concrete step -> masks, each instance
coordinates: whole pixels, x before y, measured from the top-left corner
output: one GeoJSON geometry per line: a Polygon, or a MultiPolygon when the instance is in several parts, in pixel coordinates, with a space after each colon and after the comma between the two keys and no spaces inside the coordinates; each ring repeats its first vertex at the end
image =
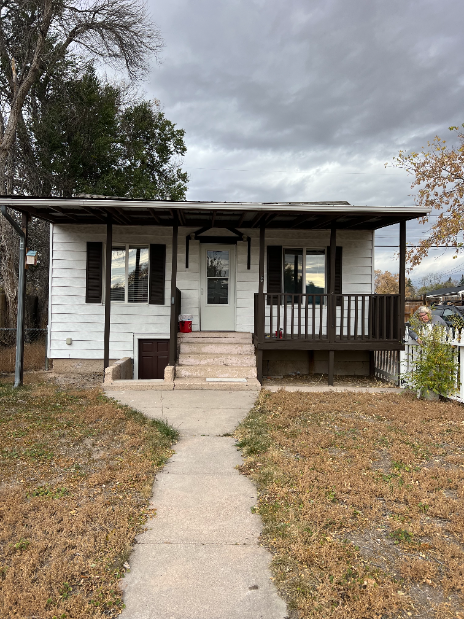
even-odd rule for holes
{"type": "Polygon", "coordinates": [[[211,337],[208,335],[204,335],[201,337],[188,337],[192,333],[185,333],[182,338],[178,336],[178,341],[184,344],[249,344],[253,344],[251,336],[247,335],[242,335],[239,337],[211,337]]]}
{"type": "Polygon", "coordinates": [[[239,367],[256,366],[256,359],[255,355],[239,354],[218,354],[196,353],[198,354],[181,353],[179,356],[178,366],[192,366],[215,365],[239,367]]]}
{"type": "Polygon", "coordinates": [[[179,343],[190,343],[194,344],[198,343],[219,344],[246,344],[251,345],[252,341],[250,337],[233,338],[221,337],[209,337],[205,336],[200,338],[187,338],[189,337],[178,338],[179,343]]]}
{"type": "Polygon", "coordinates": [[[252,334],[248,332],[242,332],[200,331],[196,331],[189,333],[179,333],[178,336],[181,340],[193,340],[206,338],[210,339],[233,340],[235,341],[242,340],[246,341],[247,343],[251,343],[252,339],[252,334]]]}
{"type": "Polygon", "coordinates": [[[103,385],[103,388],[108,391],[130,391],[161,390],[159,391],[173,390],[174,386],[174,382],[167,382],[162,379],[146,379],[144,380],[118,380],[103,385]]]}
{"type": "Polygon", "coordinates": [[[176,378],[186,378],[190,377],[207,378],[256,378],[257,376],[256,364],[254,367],[242,367],[218,365],[206,366],[202,365],[186,366],[176,366],[176,378]]]}
{"type": "Polygon", "coordinates": [[[176,378],[174,384],[174,390],[212,390],[235,391],[256,391],[261,389],[261,385],[257,379],[247,379],[246,382],[207,382],[205,378],[195,378],[191,377],[189,378],[176,378]]]}
{"type": "Polygon", "coordinates": [[[234,354],[236,355],[241,354],[252,355],[255,353],[253,344],[237,343],[224,343],[218,342],[214,343],[194,342],[196,343],[180,341],[180,353],[196,354],[200,353],[216,354],[221,355],[234,354]]]}

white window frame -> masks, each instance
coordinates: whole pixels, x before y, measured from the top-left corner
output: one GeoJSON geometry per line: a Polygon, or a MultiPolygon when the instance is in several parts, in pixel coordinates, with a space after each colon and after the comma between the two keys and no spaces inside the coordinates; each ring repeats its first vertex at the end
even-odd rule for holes
{"type": "MultiPolygon", "coordinates": [[[[111,304],[138,306],[149,305],[150,279],[148,282],[148,288],[147,301],[137,303],[128,301],[128,277],[129,255],[129,246],[131,249],[144,248],[148,249],[149,261],[149,273],[148,277],[150,278],[150,246],[149,245],[133,243],[116,242],[112,244],[112,250],[115,249],[125,247],[125,301],[119,301],[111,300],[111,304]]],[[[104,283],[106,280],[106,244],[104,244],[103,277],[103,282],[102,303],[104,306],[106,299],[105,292],[106,292],[104,283]]]]}
{"type": "MultiPolygon", "coordinates": [[[[288,249],[302,249],[303,253],[302,284],[302,290],[301,294],[306,294],[306,251],[324,251],[324,263],[325,261],[324,269],[325,273],[324,282],[324,292],[319,294],[327,294],[328,284],[327,259],[327,248],[325,247],[301,246],[301,247],[296,244],[283,246],[282,259],[282,288],[284,289],[285,280],[284,279],[284,261],[285,251],[288,249]]],[[[292,294],[290,293],[286,293],[283,289],[283,294],[292,294]]],[[[317,293],[314,293],[314,296],[317,296],[317,293]]],[[[323,305],[325,306],[325,302],[323,305]]]]}

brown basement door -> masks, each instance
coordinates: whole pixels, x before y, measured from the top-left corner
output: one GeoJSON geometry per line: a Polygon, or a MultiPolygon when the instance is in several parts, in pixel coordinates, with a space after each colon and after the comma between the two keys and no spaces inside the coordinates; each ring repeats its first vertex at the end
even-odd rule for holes
{"type": "Polygon", "coordinates": [[[168,363],[169,340],[140,339],[138,352],[139,356],[139,364],[138,379],[164,379],[164,370],[168,363]]]}

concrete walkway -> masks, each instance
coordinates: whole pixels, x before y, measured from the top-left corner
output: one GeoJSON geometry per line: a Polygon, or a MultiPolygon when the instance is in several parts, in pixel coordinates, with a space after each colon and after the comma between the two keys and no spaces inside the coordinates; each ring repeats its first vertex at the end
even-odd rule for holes
{"type": "Polygon", "coordinates": [[[132,568],[122,582],[126,607],[120,619],[286,619],[287,611],[272,582],[269,567],[271,556],[257,541],[262,527],[260,517],[250,512],[257,499],[255,485],[234,468],[242,462],[232,437],[224,435],[232,432],[252,406],[259,392],[217,391],[106,391],[107,395],[142,412],[152,418],[162,418],[180,431],[181,439],[174,448],[176,453],[156,479],[150,506],[156,509],[156,516],[148,522],[148,530],[140,535],[129,561],[132,568]]]}

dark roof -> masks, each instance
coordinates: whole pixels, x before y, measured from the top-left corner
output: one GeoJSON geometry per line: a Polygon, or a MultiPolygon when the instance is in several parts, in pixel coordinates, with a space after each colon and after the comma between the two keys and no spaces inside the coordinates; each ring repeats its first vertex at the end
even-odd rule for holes
{"type": "Polygon", "coordinates": [[[95,196],[80,196],[72,198],[37,198],[18,196],[1,197],[0,203],[16,210],[53,223],[65,224],[106,224],[108,214],[112,214],[115,225],[153,225],[172,226],[175,221],[180,225],[195,227],[236,228],[258,228],[264,219],[266,228],[285,229],[328,229],[334,222],[337,229],[373,230],[396,223],[413,219],[428,214],[429,210],[414,206],[356,206],[344,201],[310,202],[276,202],[270,203],[248,202],[223,202],[144,200],[95,196]]]}
{"type": "Polygon", "coordinates": [[[432,296],[445,296],[450,295],[457,294],[462,291],[464,291],[464,286],[453,286],[451,287],[438,289],[436,290],[427,292],[426,295],[427,297],[432,296]]]}

